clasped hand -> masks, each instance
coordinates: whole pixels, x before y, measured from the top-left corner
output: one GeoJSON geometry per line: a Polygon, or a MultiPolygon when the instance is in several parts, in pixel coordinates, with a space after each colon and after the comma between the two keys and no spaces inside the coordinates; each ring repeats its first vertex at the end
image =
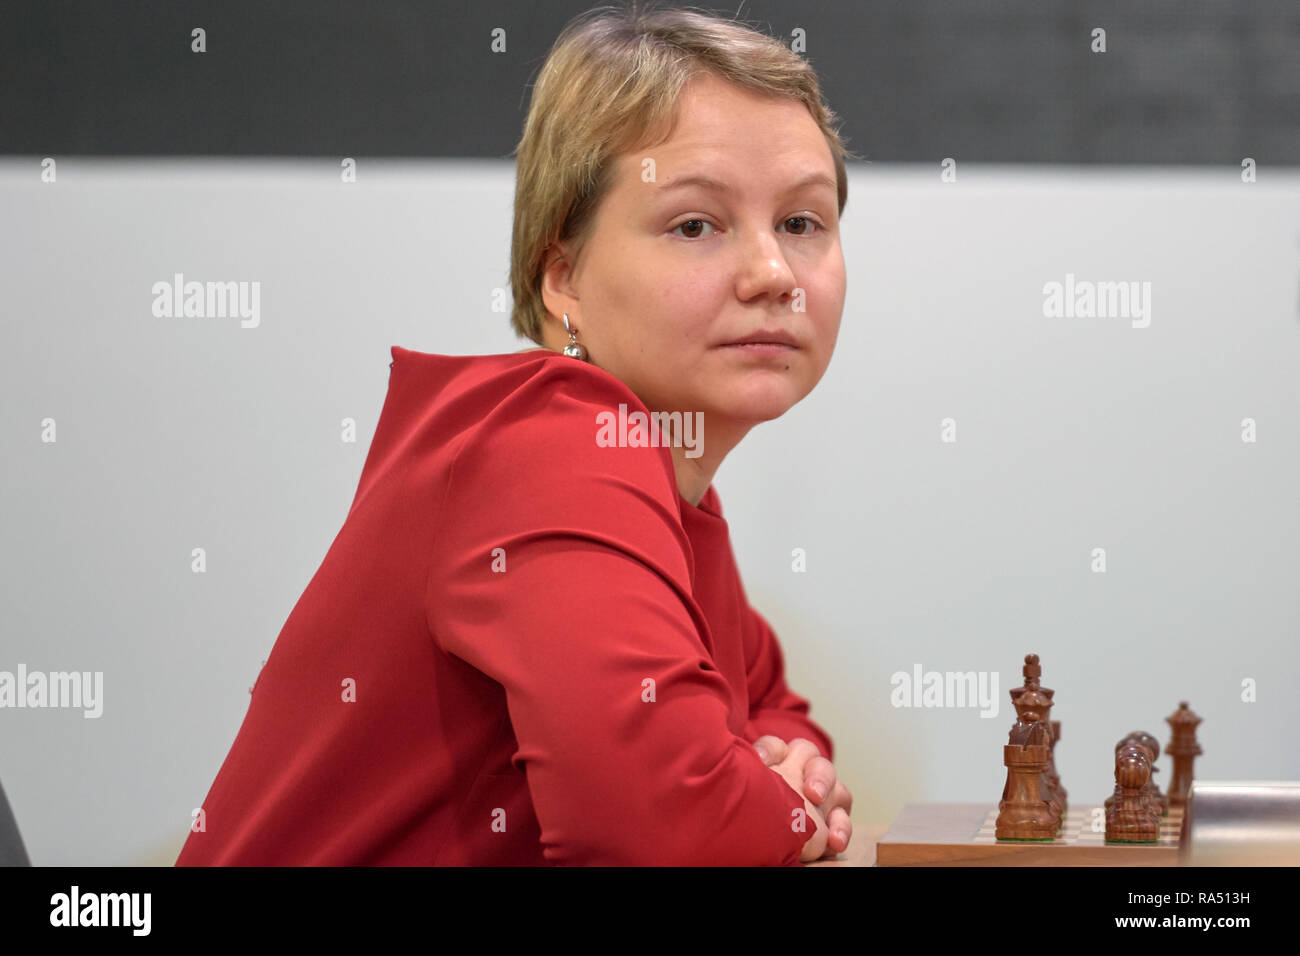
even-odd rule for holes
{"type": "Polygon", "coordinates": [[[823,757],[814,743],[804,738],[796,738],[787,742],[773,735],[764,735],[754,742],[754,746],[765,765],[782,776],[790,787],[804,798],[806,811],[816,824],[816,831],[806,842],[800,857],[801,862],[808,862],[843,852],[847,848],[852,832],[850,817],[853,795],[839,778],[831,761],[823,757]]]}

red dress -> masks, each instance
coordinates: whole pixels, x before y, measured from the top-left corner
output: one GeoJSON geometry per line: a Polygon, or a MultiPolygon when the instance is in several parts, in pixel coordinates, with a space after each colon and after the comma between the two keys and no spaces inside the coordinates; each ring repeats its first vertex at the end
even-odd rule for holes
{"type": "Polygon", "coordinates": [[[291,612],[254,686],[248,711],[176,865],[793,865],[816,824],[796,829],[804,802],[752,749],[757,736],[807,737],[833,760],[832,741],[785,682],[779,641],[743,593],[716,492],[711,485],[697,507],[680,497],[667,447],[603,447],[596,442],[598,412],[646,408],[623,382],[595,366],[548,351],[461,357],[432,355],[394,347],[388,392],[349,513],[316,574],[291,612]]]}

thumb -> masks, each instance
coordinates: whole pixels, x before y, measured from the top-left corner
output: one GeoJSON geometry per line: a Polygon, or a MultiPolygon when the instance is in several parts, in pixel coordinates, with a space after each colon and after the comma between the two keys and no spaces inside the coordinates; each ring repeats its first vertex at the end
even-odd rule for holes
{"type": "Polygon", "coordinates": [[[784,761],[787,755],[788,747],[784,740],[773,735],[764,735],[757,739],[753,744],[764,764],[770,767],[784,761]]]}

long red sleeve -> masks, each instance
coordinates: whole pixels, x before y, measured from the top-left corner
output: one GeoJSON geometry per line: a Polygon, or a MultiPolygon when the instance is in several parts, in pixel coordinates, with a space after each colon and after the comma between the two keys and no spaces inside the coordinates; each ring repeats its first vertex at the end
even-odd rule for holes
{"type": "Polygon", "coordinates": [[[645,410],[630,388],[601,369],[551,352],[442,357],[393,347],[389,388],[347,519],[281,631],[257,680],[244,721],[204,801],[177,865],[501,865],[610,864],[795,865],[814,821],[799,826],[804,800],[760,760],[750,741],[754,703],[765,727],[807,705],[785,691],[775,637],[763,636],[746,602],[715,490],[693,506],[677,493],[669,448],[600,446],[596,415],[645,410]]]}
{"type": "Polygon", "coordinates": [[[745,735],[752,741],[761,736],[771,734],[788,741],[800,737],[812,740],[828,760],[834,761],[833,742],[828,732],[809,717],[810,703],[790,690],[784,678],[784,658],[775,634],[764,617],[750,607],[753,623],[746,646],[750,713],[745,735]]]}
{"type": "Polygon", "coordinates": [[[579,364],[551,363],[494,414],[479,440],[461,446],[438,521],[439,532],[428,594],[429,626],[439,646],[502,686],[518,748],[511,762],[525,772],[547,860],[568,864],[790,864],[809,835],[792,830],[792,815],[803,801],[755,755],[734,712],[731,688],[711,657],[709,623],[693,596],[694,555],[683,528],[674,475],[666,448],[598,447],[595,438],[599,411],[640,405],[618,380],[579,364]],[[492,554],[505,561],[505,570],[492,570],[492,554]]]}

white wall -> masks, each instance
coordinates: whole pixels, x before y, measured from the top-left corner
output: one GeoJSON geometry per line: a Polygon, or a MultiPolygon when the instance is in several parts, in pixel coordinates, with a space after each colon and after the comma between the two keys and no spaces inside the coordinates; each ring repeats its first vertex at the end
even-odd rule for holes
{"type": "MultiPolygon", "coordinates": [[[[1300,778],[1297,497],[1300,480],[1300,172],[1265,169],[1247,186],[1234,169],[961,168],[958,183],[940,184],[935,167],[855,166],[842,232],[850,284],[837,353],[819,389],[782,419],[755,429],[716,477],[750,597],[781,634],[792,684],[836,738],[838,767],[856,796],[855,819],[888,821],[911,800],[995,802],[1002,787],[1001,747],[1014,717],[1007,696],[1026,651],[1040,652],[1064,732],[1057,763],[1074,803],[1097,802],[1110,791],[1113,741],[1134,728],[1169,738],[1163,719],[1184,698],[1203,716],[1200,778],[1300,778]],[[1151,282],[1151,325],[1120,319],[1044,318],[1043,284],[1073,273],[1078,280],[1151,282]],[[999,711],[892,708],[890,675],[923,670],[999,672],[999,711]],[[1090,571],[1092,548],[1107,549],[1107,573],[1090,571]],[[939,422],[956,419],[957,443],[941,443],[939,422]],[[1257,420],[1258,442],[1240,440],[1245,417],[1257,420]],[[807,550],[807,572],[790,570],[794,547],[807,550]],[[1241,701],[1245,678],[1257,680],[1257,702],[1241,701]]],[[[171,863],[240,725],[256,671],[345,517],[388,382],[389,345],[454,354],[522,349],[490,302],[507,284],[513,164],[365,161],[351,186],[328,161],[59,162],[57,183],[40,183],[38,158],[0,160],[3,468],[0,472],[0,669],[103,671],[103,716],[87,720],[74,710],[0,709],[0,773],[34,864],[171,863]],[[191,278],[261,282],[261,325],[244,330],[235,319],[155,319],[151,286],[178,271],[191,278]],[[190,548],[207,548],[207,574],[190,572],[190,548]],[[339,441],[340,418],[357,418],[357,443],[339,441]],[[57,420],[57,444],[39,441],[43,418],[57,420]]]]}

